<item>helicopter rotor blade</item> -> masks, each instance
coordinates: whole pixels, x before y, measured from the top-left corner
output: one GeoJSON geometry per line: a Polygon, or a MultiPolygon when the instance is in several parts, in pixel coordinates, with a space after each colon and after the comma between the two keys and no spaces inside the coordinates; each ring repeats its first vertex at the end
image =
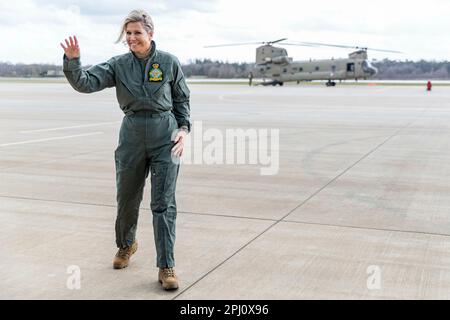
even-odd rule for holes
{"type": "Polygon", "coordinates": [[[403,53],[403,52],[392,50],[381,49],[377,49],[365,47],[354,46],[342,45],[330,44],[311,42],[300,42],[298,43],[305,44],[316,46],[325,46],[332,47],[345,48],[363,50],[367,50],[383,52],[396,53],[403,53]]]}
{"type": "Polygon", "coordinates": [[[246,43],[240,43],[226,44],[212,45],[204,46],[204,48],[220,47],[229,46],[233,46],[248,45],[263,44],[266,42],[250,42],[246,43]]]}
{"type": "Polygon", "coordinates": [[[286,38],[281,38],[283,39],[274,40],[276,41],[271,41],[267,42],[267,44],[271,44],[280,42],[288,39],[286,38]]]}
{"type": "Polygon", "coordinates": [[[369,48],[365,48],[368,50],[381,52],[394,53],[403,54],[403,52],[393,50],[379,49],[369,48]]]}
{"type": "Polygon", "coordinates": [[[308,44],[292,43],[286,43],[282,42],[284,43],[280,43],[280,45],[296,46],[300,46],[313,47],[317,47],[316,45],[308,44]]]}
{"type": "Polygon", "coordinates": [[[304,44],[316,46],[327,46],[331,47],[348,48],[359,48],[359,47],[343,45],[327,44],[323,43],[307,42],[300,42],[298,43],[304,44]]]}
{"type": "Polygon", "coordinates": [[[286,40],[287,40],[287,38],[284,38],[280,39],[272,41],[266,41],[252,42],[236,43],[226,44],[212,45],[204,46],[204,48],[220,47],[231,46],[250,45],[254,45],[263,44],[269,45],[280,42],[286,40]]]}

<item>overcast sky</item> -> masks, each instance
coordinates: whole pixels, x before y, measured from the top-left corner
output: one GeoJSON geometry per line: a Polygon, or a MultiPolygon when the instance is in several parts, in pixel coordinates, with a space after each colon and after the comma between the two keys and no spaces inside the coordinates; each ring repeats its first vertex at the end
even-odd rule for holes
{"type": "MultiPolygon", "coordinates": [[[[286,37],[292,41],[318,42],[359,46],[402,51],[406,54],[392,54],[369,52],[369,58],[381,59],[386,57],[399,60],[411,59],[450,60],[450,0],[379,0],[375,1],[349,0],[294,1],[288,0],[85,0],[0,0],[0,62],[49,63],[61,64],[62,50],[58,44],[67,36],[76,34],[80,43],[83,64],[93,64],[105,61],[115,55],[127,52],[127,48],[122,44],[115,44],[123,18],[133,9],[141,8],[149,12],[155,23],[155,40],[158,48],[176,55],[184,63],[196,58],[208,58],[234,62],[254,62],[256,46],[231,47],[205,49],[204,45],[241,42],[268,41],[286,37]]],[[[296,60],[346,57],[351,50],[332,48],[289,47],[288,54],[296,60]]]]}

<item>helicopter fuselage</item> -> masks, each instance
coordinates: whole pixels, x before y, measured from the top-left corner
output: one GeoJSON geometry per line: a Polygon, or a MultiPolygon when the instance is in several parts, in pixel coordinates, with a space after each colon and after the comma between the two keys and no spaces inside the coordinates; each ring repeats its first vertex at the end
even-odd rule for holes
{"type": "Polygon", "coordinates": [[[327,80],[326,86],[336,86],[335,80],[350,80],[367,79],[376,75],[378,71],[375,67],[373,67],[368,59],[367,50],[395,53],[403,53],[398,51],[381,49],[375,49],[366,47],[330,44],[314,42],[304,42],[286,43],[287,38],[283,38],[272,41],[237,43],[206,46],[207,47],[217,47],[261,44],[256,49],[255,64],[254,69],[248,73],[249,85],[252,85],[253,74],[263,77],[263,82],[259,85],[283,85],[284,82],[297,81],[327,80]],[[347,58],[300,61],[294,61],[288,55],[287,50],[281,47],[274,46],[275,42],[281,45],[288,45],[314,47],[322,47],[320,46],[357,49],[349,54],[347,58]]]}
{"type": "Polygon", "coordinates": [[[294,61],[288,57],[286,49],[269,46],[263,46],[257,49],[257,63],[255,67],[264,79],[270,79],[269,84],[281,84],[285,82],[294,81],[328,80],[331,84],[335,80],[342,80],[351,79],[356,80],[369,78],[373,76],[377,73],[377,69],[371,65],[367,57],[367,52],[363,50],[359,50],[350,54],[348,58],[316,60],[300,61],[294,61]]]}

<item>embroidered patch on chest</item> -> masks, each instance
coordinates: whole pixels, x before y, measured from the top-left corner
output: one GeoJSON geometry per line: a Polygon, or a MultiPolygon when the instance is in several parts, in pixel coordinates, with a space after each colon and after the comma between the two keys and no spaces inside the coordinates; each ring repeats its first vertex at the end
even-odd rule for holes
{"type": "Polygon", "coordinates": [[[159,65],[158,63],[154,63],[153,65],[152,63],[152,68],[154,68],[149,71],[149,81],[153,82],[156,81],[162,81],[163,79],[163,73],[161,69],[160,70],[159,65]]]}

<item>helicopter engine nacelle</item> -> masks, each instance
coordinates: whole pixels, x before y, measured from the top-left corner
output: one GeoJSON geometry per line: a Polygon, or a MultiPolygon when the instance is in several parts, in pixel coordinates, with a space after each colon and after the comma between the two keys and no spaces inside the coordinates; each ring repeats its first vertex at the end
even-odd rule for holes
{"type": "Polygon", "coordinates": [[[256,63],[257,65],[262,64],[262,65],[270,63],[286,63],[281,61],[277,62],[273,61],[276,60],[280,58],[287,57],[287,51],[283,48],[275,47],[271,45],[263,45],[265,46],[261,46],[256,49],[256,63]]]}
{"type": "Polygon", "coordinates": [[[271,62],[275,64],[288,64],[290,60],[289,57],[285,56],[277,56],[279,57],[275,57],[271,59],[271,62]]]}
{"type": "Polygon", "coordinates": [[[366,60],[368,59],[367,52],[366,50],[359,50],[349,54],[349,58],[352,59],[361,59],[366,60]]]}

